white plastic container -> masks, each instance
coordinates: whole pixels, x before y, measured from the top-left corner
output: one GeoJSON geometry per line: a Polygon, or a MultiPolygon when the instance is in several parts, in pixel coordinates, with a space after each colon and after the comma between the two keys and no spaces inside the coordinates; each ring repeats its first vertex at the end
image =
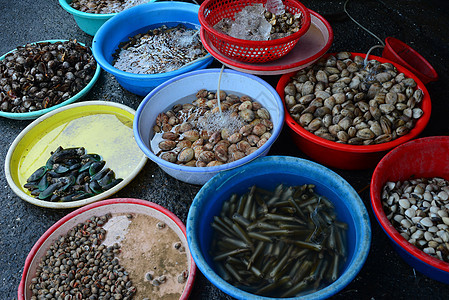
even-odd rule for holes
{"type": "Polygon", "coordinates": [[[187,73],[174,78],[160,85],[145,97],[136,111],[133,128],[136,142],[143,152],[169,175],[184,182],[193,184],[202,185],[219,172],[237,167],[247,163],[260,156],[266,155],[270,148],[281,132],[284,120],[284,111],[282,102],[276,91],[266,82],[255,76],[231,70],[224,70],[220,84],[220,90],[240,96],[246,95],[261,103],[270,113],[273,124],[272,136],[265,144],[252,154],[233,162],[213,167],[187,167],[168,162],[156,156],[151,149],[150,140],[154,135],[153,129],[157,115],[170,109],[177,103],[190,103],[196,99],[195,94],[202,89],[213,91],[217,90],[220,69],[206,69],[187,73]]]}

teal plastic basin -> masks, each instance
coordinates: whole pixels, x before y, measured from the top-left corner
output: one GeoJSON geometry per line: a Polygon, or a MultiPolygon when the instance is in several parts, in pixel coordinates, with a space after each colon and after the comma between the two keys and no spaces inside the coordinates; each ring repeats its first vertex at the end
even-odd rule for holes
{"type": "MultiPolygon", "coordinates": [[[[100,27],[108,20],[119,13],[103,14],[98,14],[82,12],[71,7],[70,4],[73,0],[58,0],[63,9],[72,14],[77,24],[80,28],[82,30],[93,37],[100,27]]],[[[156,1],[157,0],[148,0],[149,3],[156,1]]]]}
{"type": "MultiPolygon", "coordinates": [[[[56,105],[43,109],[30,112],[20,113],[15,113],[0,111],[0,117],[3,117],[11,119],[22,120],[31,120],[36,119],[41,116],[49,112],[57,109],[61,107],[72,103],[84,97],[92,88],[98,79],[100,74],[101,69],[99,64],[97,62],[96,66],[96,70],[90,82],[80,91],[76,94],[70,98],[56,105]]],[[[47,40],[30,43],[33,44],[46,42],[53,43],[60,42],[64,42],[68,40],[58,40],[47,40]]],[[[17,50],[14,49],[0,57],[0,61],[5,59],[6,55],[17,50]]],[[[84,46],[86,44],[78,43],[84,46]]]]}

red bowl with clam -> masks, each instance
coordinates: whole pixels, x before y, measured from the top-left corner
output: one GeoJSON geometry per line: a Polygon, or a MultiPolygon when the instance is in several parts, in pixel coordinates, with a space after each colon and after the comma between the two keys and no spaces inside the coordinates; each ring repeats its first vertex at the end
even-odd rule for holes
{"type": "MultiPolygon", "coordinates": [[[[282,76],[277,85],[276,90],[280,96],[284,103],[285,111],[285,121],[290,130],[292,140],[301,151],[312,159],[327,166],[341,169],[356,170],[374,168],[379,161],[388,151],[401,144],[417,137],[424,129],[429,121],[431,113],[431,101],[429,93],[421,80],[410,71],[404,67],[388,60],[384,58],[370,55],[369,60],[375,59],[381,63],[392,63],[399,73],[403,73],[406,77],[411,78],[416,82],[416,89],[422,90],[423,96],[420,105],[423,114],[416,122],[413,127],[408,133],[388,142],[368,145],[355,145],[336,142],[318,136],[304,129],[292,116],[289,112],[285,100],[286,95],[284,89],[296,74],[297,72],[288,73],[282,76]]],[[[357,53],[351,53],[351,58],[358,56],[365,58],[367,54],[357,53]]],[[[331,53],[323,57],[325,60],[331,53]]]]}
{"type": "MultiPolygon", "coordinates": [[[[26,258],[21,281],[18,288],[18,300],[33,299],[32,285],[36,282],[38,269],[43,265],[51,269],[57,265],[53,257],[42,262],[52,251],[58,251],[58,257],[72,259],[71,254],[67,255],[56,246],[62,237],[66,237],[76,228],[80,228],[88,223],[94,223],[106,231],[104,238],[97,234],[99,242],[95,244],[90,237],[92,228],[80,230],[82,234],[77,241],[83,238],[85,243],[71,250],[83,257],[92,253],[101,254],[101,250],[96,250],[100,246],[116,248],[114,244],[120,245],[120,250],[113,255],[128,274],[133,286],[126,289],[135,288],[134,298],[138,299],[149,298],[163,298],[170,297],[174,299],[187,300],[192,290],[197,270],[186,239],[186,227],[174,213],[159,205],[146,200],[130,198],[115,198],[92,203],[76,210],[63,217],[53,225],[38,239],[26,258]],[[147,272],[157,279],[159,275],[165,274],[165,281],[156,289],[152,289],[153,283],[147,272]],[[110,217],[100,225],[98,218],[110,215],[110,217]],[[178,277],[183,275],[183,281],[178,277]]],[[[70,286],[79,287],[72,289],[74,299],[86,299],[92,296],[97,296],[108,283],[95,281],[95,273],[84,276],[80,281],[73,280],[70,286]],[[87,287],[94,284],[98,287],[97,292],[87,287]]],[[[77,272],[86,272],[86,268],[92,268],[95,262],[85,260],[85,264],[77,265],[77,272]]],[[[65,276],[61,266],[60,278],[68,278],[73,270],[68,264],[65,276]]],[[[110,284],[122,284],[116,276],[110,284]]],[[[72,244],[60,242],[63,247],[73,248],[72,244]]],[[[63,299],[67,291],[58,292],[63,299]]],[[[111,287],[112,298],[122,291],[114,293],[111,287]]],[[[65,280],[59,285],[66,287],[65,280]]],[[[113,272],[117,273],[115,267],[113,272]]],[[[39,282],[43,280],[40,276],[39,282]]],[[[100,265],[99,269],[104,268],[100,265]]]]}
{"type": "MultiPolygon", "coordinates": [[[[394,248],[403,259],[407,263],[418,271],[431,278],[447,284],[449,284],[449,262],[438,259],[435,255],[430,255],[411,243],[404,237],[400,233],[388,218],[383,205],[383,189],[387,182],[395,182],[421,178],[432,178],[437,177],[442,179],[449,180],[449,136],[433,136],[416,139],[403,144],[390,151],[379,163],[375,169],[371,180],[370,189],[371,206],[378,222],[381,227],[390,240],[394,248]]],[[[441,221],[433,220],[433,225],[438,226],[441,221]]]]}

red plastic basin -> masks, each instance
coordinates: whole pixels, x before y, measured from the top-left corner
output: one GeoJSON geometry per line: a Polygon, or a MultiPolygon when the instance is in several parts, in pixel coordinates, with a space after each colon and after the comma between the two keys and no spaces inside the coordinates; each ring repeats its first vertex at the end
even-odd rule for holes
{"type": "MultiPolygon", "coordinates": [[[[392,63],[396,66],[397,70],[414,79],[417,84],[417,88],[421,89],[424,94],[421,104],[421,108],[424,113],[421,118],[417,120],[415,126],[408,134],[386,143],[371,145],[351,145],[338,143],[321,138],[306,130],[292,118],[285,104],[285,96],[284,89],[296,72],[283,75],[278,82],[276,89],[284,103],[285,113],[285,121],[291,132],[291,137],[298,148],[312,159],[324,165],[341,169],[356,170],[374,168],[379,161],[388,151],[401,144],[417,137],[425,128],[430,118],[431,110],[431,101],[427,90],[421,80],[410,71],[404,67],[388,60],[384,58],[370,55],[369,59],[375,59],[383,63],[386,62],[392,63]]],[[[356,53],[352,53],[353,56],[358,55],[363,57],[367,54],[356,53]]]]}
{"type": "Polygon", "coordinates": [[[434,279],[445,283],[449,283],[449,264],[425,253],[407,241],[394,227],[387,218],[383,209],[381,201],[381,197],[382,189],[386,182],[391,181],[403,181],[412,178],[428,178],[439,177],[449,179],[449,136],[435,136],[422,138],[407,142],[397,147],[387,154],[379,163],[375,169],[372,178],[370,188],[371,205],[377,220],[384,231],[390,239],[395,249],[407,263],[425,275],[434,279]]]}
{"type": "MultiPolygon", "coordinates": [[[[186,234],[186,230],[185,226],[179,218],[173,213],[167,209],[155,203],[145,200],[130,198],[114,198],[95,202],[77,209],[63,217],[48,229],[39,239],[34,245],[26,258],[21,281],[18,288],[18,300],[24,300],[31,299],[30,283],[42,258],[53,243],[62,236],[66,234],[79,223],[84,222],[94,216],[101,216],[108,213],[117,214],[140,214],[156,218],[164,222],[168,227],[172,229],[181,242],[186,246],[186,254],[188,262],[188,277],[179,300],[187,300],[192,290],[197,271],[195,263],[187,246],[186,234]]],[[[142,246],[139,241],[134,248],[139,250],[148,249],[148,245],[142,246]]],[[[176,291],[164,290],[164,292],[160,291],[162,297],[168,295],[176,291]]],[[[135,269],[149,267],[146,264],[140,265],[135,264],[135,269]]],[[[132,279],[136,282],[138,278],[132,279]]],[[[145,241],[146,240],[142,240],[142,245],[145,241]]]]}
{"type": "Polygon", "coordinates": [[[405,67],[411,71],[425,84],[434,81],[438,80],[438,74],[429,62],[415,50],[405,43],[395,38],[391,37],[387,37],[385,40],[386,44],[382,53],[382,57],[383,57],[399,64],[405,67]]]}

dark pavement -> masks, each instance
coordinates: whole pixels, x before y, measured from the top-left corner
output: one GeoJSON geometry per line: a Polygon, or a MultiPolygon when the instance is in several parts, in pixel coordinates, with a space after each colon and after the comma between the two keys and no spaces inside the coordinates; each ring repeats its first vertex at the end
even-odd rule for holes
{"type": "MultiPolygon", "coordinates": [[[[407,43],[420,53],[434,66],[440,77],[439,81],[427,84],[432,101],[432,114],[429,124],[421,136],[449,135],[449,2],[433,0],[414,1],[410,0],[389,1],[373,0],[359,1],[353,0],[348,3],[348,10],[353,17],[376,34],[383,40],[390,35],[407,43]]],[[[428,278],[415,271],[398,256],[374,218],[370,205],[368,187],[373,169],[362,171],[334,170],[347,180],[360,194],[370,214],[373,234],[371,251],[363,268],[353,282],[332,299],[448,299],[449,286],[428,278]]],[[[15,299],[26,256],[39,237],[53,224],[72,210],[53,210],[37,207],[22,200],[12,192],[7,183],[3,172],[0,178],[0,197],[2,201],[0,211],[0,299],[15,299]]],[[[0,55],[28,42],[52,39],[75,39],[90,46],[92,38],[79,29],[71,16],[60,7],[57,0],[26,0],[20,1],[0,0],[0,55]]],[[[136,179],[113,197],[129,197],[149,200],[165,207],[173,212],[185,223],[190,204],[200,187],[182,183],[168,176],[150,160],[136,179]]],[[[303,0],[304,4],[309,8],[328,17],[335,35],[330,52],[348,51],[365,53],[379,42],[342,14],[344,1],[316,0],[303,0]]],[[[84,100],[99,100],[120,102],[136,110],[143,97],[134,95],[122,89],[112,76],[103,71],[99,80],[84,100]]],[[[4,159],[13,139],[32,121],[19,121],[0,118],[0,164],[4,167],[4,159]]],[[[212,285],[199,273],[190,299],[231,299],[212,285]]],[[[291,143],[286,127],[268,154],[287,155],[307,158],[291,143]]],[[[265,76],[265,80],[275,85],[280,76],[265,76]]],[[[382,50],[376,49],[371,53],[380,56],[382,50]]],[[[215,61],[212,67],[222,66],[215,61]]]]}

